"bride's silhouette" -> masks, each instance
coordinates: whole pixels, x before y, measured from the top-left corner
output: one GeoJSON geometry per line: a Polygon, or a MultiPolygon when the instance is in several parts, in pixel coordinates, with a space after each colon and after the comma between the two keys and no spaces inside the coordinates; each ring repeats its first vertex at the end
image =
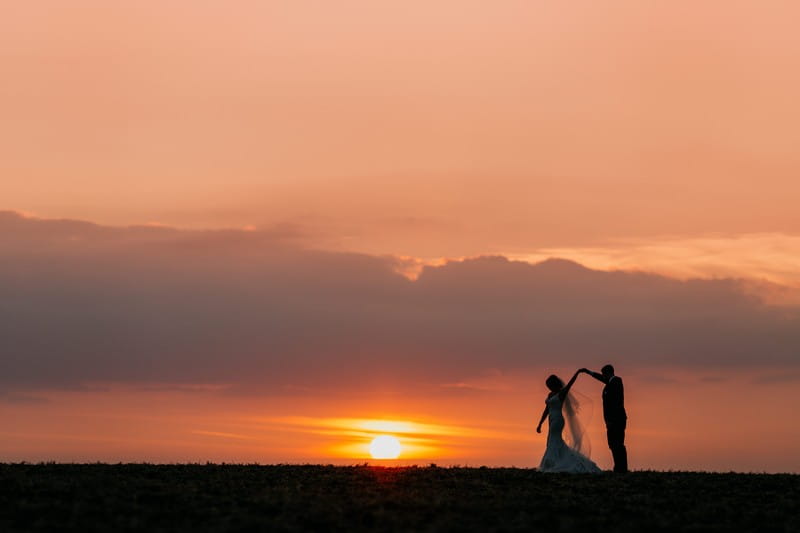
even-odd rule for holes
{"type": "Polygon", "coordinates": [[[546,405],[540,421],[537,427],[537,432],[541,434],[541,427],[545,419],[549,420],[546,450],[539,466],[539,471],[552,472],[559,472],[592,473],[601,471],[597,465],[581,452],[584,436],[576,417],[576,403],[569,391],[577,378],[578,371],[565,386],[558,376],[552,375],[547,378],[546,385],[551,391],[545,401],[546,405]],[[566,426],[568,427],[571,441],[569,445],[565,441],[563,435],[566,426]]]}

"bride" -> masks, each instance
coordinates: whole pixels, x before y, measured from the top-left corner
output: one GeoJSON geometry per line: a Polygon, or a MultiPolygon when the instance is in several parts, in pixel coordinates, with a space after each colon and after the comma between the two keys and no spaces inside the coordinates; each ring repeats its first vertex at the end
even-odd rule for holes
{"type": "Polygon", "coordinates": [[[601,472],[600,468],[588,458],[588,442],[576,416],[578,405],[572,394],[569,392],[579,373],[577,371],[566,386],[558,376],[550,375],[546,381],[546,385],[551,391],[545,401],[546,406],[536,430],[539,434],[544,420],[549,418],[549,425],[546,449],[538,470],[545,472],[559,472],[590,473],[601,472]],[[569,445],[562,437],[566,426],[568,432],[569,445]]]}

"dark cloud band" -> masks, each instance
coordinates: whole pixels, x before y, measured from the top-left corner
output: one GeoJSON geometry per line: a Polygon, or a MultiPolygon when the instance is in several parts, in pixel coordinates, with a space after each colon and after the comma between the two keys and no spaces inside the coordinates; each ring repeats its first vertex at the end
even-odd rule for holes
{"type": "Polygon", "coordinates": [[[0,385],[4,388],[71,386],[97,381],[223,382],[262,386],[266,391],[279,385],[326,384],[399,375],[427,382],[454,382],[490,368],[509,371],[546,366],[580,365],[606,358],[621,366],[747,367],[761,365],[796,368],[800,351],[800,321],[795,310],[765,306],[736,280],[677,280],[645,273],[593,271],[570,261],[552,260],[534,265],[489,256],[425,268],[414,283],[396,272],[396,259],[303,249],[291,230],[194,232],[163,228],[109,228],[75,221],[42,221],[4,212],[0,218],[0,385]]]}

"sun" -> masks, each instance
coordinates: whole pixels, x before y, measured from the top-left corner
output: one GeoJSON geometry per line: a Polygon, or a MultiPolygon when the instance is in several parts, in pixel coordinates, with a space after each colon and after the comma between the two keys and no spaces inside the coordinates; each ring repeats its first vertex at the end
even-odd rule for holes
{"type": "Polygon", "coordinates": [[[389,435],[379,435],[373,439],[369,447],[370,453],[373,459],[396,459],[400,454],[402,450],[402,447],[399,441],[396,437],[389,435]]]}

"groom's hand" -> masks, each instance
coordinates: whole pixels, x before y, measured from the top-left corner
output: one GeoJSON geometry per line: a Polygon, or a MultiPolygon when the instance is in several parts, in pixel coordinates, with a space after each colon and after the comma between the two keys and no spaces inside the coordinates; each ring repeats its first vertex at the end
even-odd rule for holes
{"type": "Polygon", "coordinates": [[[578,370],[578,373],[589,373],[589,370],[586,368],[582,368],[578,370]]]}
{"type": "Polygon", "coordinates": [[[541,425],[539,425],[538,427],[537,425],[536,431],[537,433],[541,433],[541,425]]]}

